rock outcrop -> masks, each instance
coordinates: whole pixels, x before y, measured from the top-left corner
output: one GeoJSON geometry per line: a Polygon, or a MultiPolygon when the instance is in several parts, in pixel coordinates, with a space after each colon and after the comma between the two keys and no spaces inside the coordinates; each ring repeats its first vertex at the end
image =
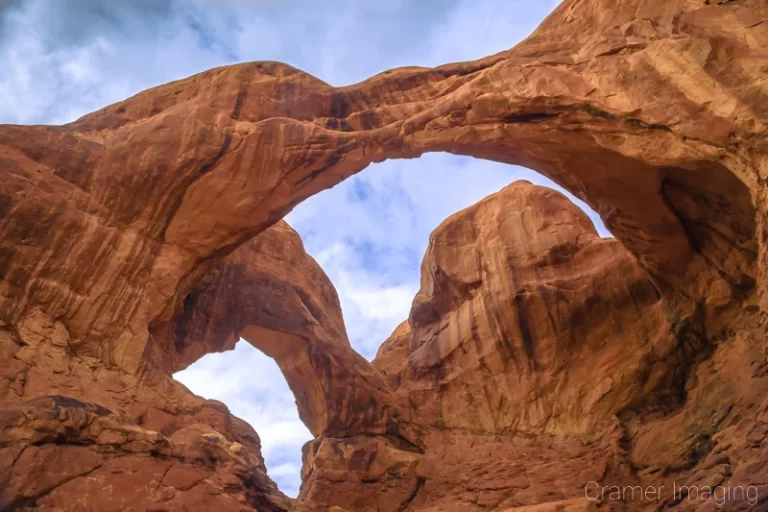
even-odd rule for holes
{"type": "Polygon", "coordinates": [[[208,353],[233,349],[238,339],[243,338],[277,362],[296,397],[300,417],[314,435],[382,434],[386,432],[398,434],[397,411],[390,407],[389,389],[382,375],[371,367],[368,362],[353,350],[348,341],[337,294],[324,272],[305,252],[299,236],[285,222],[280,222],[231,254],[214,268],[184,299],[171,322],[154,326],[152,339],[158,341],[158,353],[152,356],[153,361],[168,361],[167,372],[173,374],[208,353]]]}
{"type": "Polygon", "coordinates": [[[678,400],[676,384],[685,380],[687,367],[701,347],[681,345],[663,308],[661,296],[648,276],[617,240],[600,238],[586,215],[560,193],[519,181],[445,221],[431,236],[429,249],[422,265],[422,282],[408,321],[381,348],[375,365],[381,367],[395,387],[407,393],[417,421],[440,428],[492,433],[583,434],[599,430],[602,422],[629,408],[653,408],[661,402],[678,400]]]}
{"type": "MultiPolygon", "coordinates": [[[[509,51],[474,62],[387,71],[359,84],[336,89],[283,63],[253,63],[220,68],[144,92],[65,126],[0,126],[0,502],[4,508],[91,510],[282,510],[338,506],[351,510],[588,510],[597,505],[584,495],[587,482],[753,486],[765,496],[768,369],[763,312],[768,305],[766,236],[768,7],[763,0],[565,0],[531,37],[509,51]],[[373,367],[349,348],[333,288],[280,219],[300,201],[383,159],[416,157],[427,151],[447,151],[527,166],[549,176],[598,211],[617,241],[598,240],[585,218],[554,193],[517,185],[448,221],[435,233],[411,316],[387,341],[373,367]],[[195,397],[169,375],[208,352],[227,349],[239,335],[275,358],[294,391],[302,418],[317,438],[305,448],[304,483],[298,503],[282,496],[265,474],[256,434],[221,405],[195,397]],[[44,470],[51,463],[67,469],[52,475],[44,470]]],[[[602,509],[655,507],[707,511],[716,503],[687,498],[659,503],[609,500],[602,509]]],[[[760,510],[744,496],[728,499],[729,510],[760,510]]]]}
{"type": "MultiPolygon", "coordinates": [[[[673,487],[721,485],[733,471],[751,469],[750,479],[735,480],[732,486],[767,485],[761,448],[733,444],[739,418],[732,411],[739,406],[758,412],[768,382],[757,369],[765,370],[765,345],[754,338],[761,330],[747,327],[739,333],[728,332],[716,340],[693,337],[666,309],[661,294],[635,259],[616,239],[600,239],[587,216],[560,193],[519,181],[446,220],[432,235],[422,266],[422,282],[409,317],[381,347],[373,364],[385,374],[407,416],[424,430],[421,503],[443,510],[515,510],[551,501],[554,511],[565,502],[589,510],[599,493],[596,482],[623,488],[668,490],[650,499],[605,500],[605,507],[651,510],[662,504],[684,509],[694,503],[674,504],[673,487]],[[741,365],[751,366],[753,372],[736,376],[741,365]],[[715,442],[713,433],[729,431],[715,442]]],[[[763,429],[765,420],[743,422],[742,429],[763,429]]]]}
{"type": "MultiPolygon", "coordinates": [[[[335,340],[343,354],[354,354],[346,339],[338,298],[328,279],[312,258],[305,254],[297,234],[281,222],[226,257],[181,304],[173,322],[155,326],[150,364],[136,374],[125,373],[96,358],[75,354],[67,327],[38,310],[31,311],[23,324],[0,328],[0,419],[0,510],[219,510],[304,510],[280,493],[266,473],[258,436],[248,424],[231,415],[224,404],[196,397],[170,375],[206,353],[231,349],[242,326],[238,319],[248,318],[252,329],[274,330],[276,321],[283,336],[288,340],[314,335],[319,342],[335,340]],[[227,292],[236,282],[242,295],[227,292]],[[242,307],[234,311],[217,309],[224,307],[242,307]]],[[[259,336],[260,348],[267,350],[266,337],[259,336]]],[[[285,368],[286,375],[303,369],[285,368]]]]}

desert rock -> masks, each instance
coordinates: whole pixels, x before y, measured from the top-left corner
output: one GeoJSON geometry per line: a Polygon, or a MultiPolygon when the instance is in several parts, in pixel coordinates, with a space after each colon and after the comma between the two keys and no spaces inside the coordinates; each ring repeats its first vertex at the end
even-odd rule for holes
{"type": "MultiPolygon", "coordinates": [[[[335,88],[283,63],[261,62],[220,68],[149,90],[63,126],[0,126],[0,490],[2,507],[15,509],[168,510],[299,510],[303,508],[361,510],[588,510],[583,489],[590,480],[648,485],[748,485],[760,490],[760,505],[729,496],[728,510],[757,510],[765,504],[768,365],[765,337],[766,237],[768,6],[763,0],[626,0],[565,0],[532,36],[510,50],[473,62],[391,70],[349,87],[335,88]],[[527,166],[553,179],[595,208],[617,240],[599,240],[583,215],[554,193],[518,184],[447,221],[435,232],[411,315],[385,344],[373,366],[353,352],[347,341],[333,288],[280,219],[302,200],[386,158],[413,158],[429,151],[445,151],[527,166]],[[239,335],[277,360],[296,396],[301,416],[317,438],[306,446],[300,501],[283,497],[265,473],[257,434],[218,403],[199,399],[170,376],[206,353],[230,348],[239,335]],[[65,468],[59,475],[43,474],[51,460],[65,468]]],[[[605,502],[602,508],[712,510],[713,501],[669,497],[661,503],[605,502]]]]}

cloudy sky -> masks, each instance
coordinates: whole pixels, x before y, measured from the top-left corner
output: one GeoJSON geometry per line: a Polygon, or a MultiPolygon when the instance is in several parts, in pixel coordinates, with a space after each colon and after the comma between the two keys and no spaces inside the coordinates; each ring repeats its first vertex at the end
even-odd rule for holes
{"type": "MultiPolygon", "coordinates": [[[[560,0],[335,0],[328,2],[305,0],[0,0],[0,123],[61,124],[150,87],[220,65],[253,60],[279,60],[301,68],[336,86],[350,84],[389,68],[405,65],[429,66],[477,58],[509,48],[529,34],[560,0]]],[[[555,187],[550,181],[526,169],[445,154],[430,154],[415,160],[389,161],[375,166],[300,205],[286,219],[304,238],[306,248],[322,265],[339,292],[347,328],[355,348],[369,360],[397,324],[405,319],[418,285],[420,261],[426,249],[429,233],[445,218],[515,180],[524,179],[555,187]]],[[[275,364],[250,346],[240,342],[234,352],[209,355],[176,377],[197,394],[225,402],[235,414],[250,422],[260,434],[269,473],[289,496],[298,493],[301,447],[311,436],[298,419],[293,397],[275,364]]]]}

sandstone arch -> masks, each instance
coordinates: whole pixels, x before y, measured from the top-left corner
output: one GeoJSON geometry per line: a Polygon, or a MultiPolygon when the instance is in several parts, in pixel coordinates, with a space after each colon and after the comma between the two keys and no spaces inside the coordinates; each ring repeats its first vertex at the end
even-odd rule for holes
{"type": "Polygon", "coordinates": [[[678,0],[660,8],[633,1],[610,17],[596,21],[601,3],[565,2],[533,36],[510,51],[476,62],[429,69],[406,68],[384,73],[357,85],[335,89],[290,67],[275,63],[257,63],[217,69],[143,93],[63,127],[4,127],[0,136],[8,179],[3,180],[4,283],[3,320],[16,323],[32,305],[39,305],[69,326],[75,350],[94,354],[132,372],[138,367],[147,342],[147,326],[161,310],[168,319],[174,304],[215,261],[280,218],[298,201],[383,158],[414,157],[426,151],[450,151],[519,164],[540,171],[582,198],[604,217],[607,226],[637,256],[669,298],[670,307],[692,313],[699,308],[709,322],[747,291],[756,280],[753,203],[762,204],[758,183],[764,168],[764,93],[760,87],[759,53],[766,31],[748,20],[764,18],[766,7],[760,2],[731,2],[725,5],[704,5],[678,0]],[[73,267],[78,256],[96,258],[94,271],[84,275],[73,267]],[[22,218],[42,218],[36,230],[22,229],[22,218]],[[717,187],[713,192],[701,187],[700,174],[717,187]],[[54,253],[41,261],[36,255],[42,246],[54,253]],[[718,229],[703,228],[712,217],[718,217],[718,229]],[[51,276],[70,274],[68,282],[59,283],[51,276]],[[732,31],[744,31],[749,37],[733,38],[732,31]]]}
{"type": "MultiPolygon", "coordinates": [[[[23,416],[21,401],[53,392],[41,384],[38,357],[52,359],[54,388],[67,389],[64,376],[76,370],[108,384],[109,399],[93,388],[70,391],[92,401],[114,403],[120,421],[97,407],[55,399],[42,405],[77,423],[83,417],[144,447],[164,441],[144,431],[180,435],[175,445],[208,446],[204,452],[243,480],[242,496],[272,496],[269,507],[284,507],[256,459],[240,456],[240,448],[195,430],[202,416],[258,451],[258,439],[220,409],[196,401],[171,383],[167,373],[185,362],[183,339],[180,355],[169,349],[188,318],[177,316],[197,285],[218,287],[215,269],[302,200],[385,158],[412,158],[428,151],[446,151],[520,164],[543,173],[589,203],[652,278],[677,337],[703,343],[731,337],[727,329],[741,310],[753,329],[764,306],[766,130],[767,6],[761,0],[739,0],[712,4],[699,0],[643,1],[571,0],[563,2],[532,36],[513,49],[485,59],[431,69],[405,68],[389,71],[355,85],[336,89],[282,63],[255,63],[216,69],[145,92],[64,126],[0,126],[0,322],[5,357],[23,377],[2,380],[14,421],[23,416]],[[138,411],[153,387],[165,390],[162,409],[138,411]],[[162,415],[183,411],[183,423],[162,415]]],[[[411,472],[416,455],[400,460],[400,452],[419,453],[405,412],[392,406],[381,376],[350,358],[337,330],[334,343],[324,343],[319,367],[360,376],[361,391],[342,398],[354,401],[384,389],[369,415],[343,417],[306,405],[302,414],[316,435],[342,436],[352,431],[386,437],[387,447],[406,440],[393,457],[411,480],[397,495],[420,492],[421,476],[411,472]]],[[[744,377],[723,361],[713,382],[763,377],[757,359],[744,377]]],[[[667,423],[635,424],[636,437],[650,444],[667,423]]],[[[259,345],[267,338],[246,319],[232,327],[259,345]]],[[[320,440],[308,458],[331,457],[340,445],[320,440]]],[[[703,390],[691,404],[693,423],[706,411],[707,394],[703,390]]],[[[322,397],[327,377],[300,381],[322,397]]],[[[750,337],[739,337],[739,351],[760,350],[750,337]]],[[[172,449],[159,448],[164,457],[179,457],[172,449]]],[[[100,458],[87,471],[99,471],[100,458]]]]}
{"type": "Polygon", "coordinates": [[[398,430],[398,413],[390,403],[388,386],[381,375],[372,369],[369,363],[352,349],[347,338],[338,297],[329,279],[311,257],[305,253],[299,235],[282,221],[231,254],[217,266],[187,295],[172,322],[154,328],[153,337],[157,344],[152,359],[156,361],[167,361],[166,372],[171,373],[181,370],[207,353],[231,350],[241,337],[277,362],[296,398],[300,417],[315,437],[324,436],[339,437],[364,434],[401,436],[403,442],[409,442],[398,430]]]}

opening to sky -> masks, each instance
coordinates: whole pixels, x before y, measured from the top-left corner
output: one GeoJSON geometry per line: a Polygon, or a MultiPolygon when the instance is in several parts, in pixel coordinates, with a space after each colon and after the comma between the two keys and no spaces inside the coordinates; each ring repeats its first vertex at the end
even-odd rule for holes
{"type": "MultiPolygon", "coordinates": [[[[368,360],[373,359],[379,347],[399,324],[408,318],[412,300],[419,288],[421,261],[426,251],[430,233],[446,218],[519,179],[560,190],[588,214],[602,236],[610,236],[597,214],[586,205],[542,175],[525,168],[444,153],[431,153],[414,160],[393,160],[370,166],[359,174],[305,201],[285,218],[301,235],[308,253],[313,256],[328,275],[339,295],[346,327],[352,346],[368,360]]],[[[260,436],[268,473],[286,494],[296,497],[300,484],[301,446],[313,437],[300,420],[293,395],[275,362],[245,341],[240,341],[234,351],[206,356],[174,376],[196,394],[225,403],[235,415],[250,423],[260,436]]]]}
{"type": "Polygon", "coordinates": [[[300,420],[292,392],[275,361],[245,341],[241,339],[232,351],[207,355],[174,377],[199,396],[224,402],[233,414],[249,423],[259,435],[269,476],[277,483],[282,492],[292,497],[298,494],[300,482],[301,458],[301,446],[313,436],[300,420]]]}

